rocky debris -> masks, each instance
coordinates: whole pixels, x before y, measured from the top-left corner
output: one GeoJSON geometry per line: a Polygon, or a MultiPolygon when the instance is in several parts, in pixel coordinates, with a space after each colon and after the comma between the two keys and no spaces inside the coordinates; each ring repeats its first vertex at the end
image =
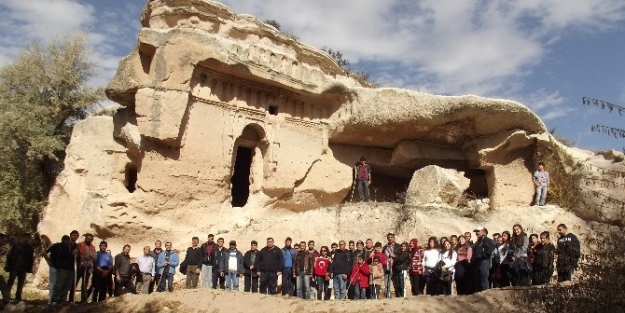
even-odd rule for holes
{"type": "Polygon", "coordinates": [[[414,173],[407,191],[406,200],[406,204],[414,206],[426,204],[447,204],[453,206],[457,206],[461,199],[463,193],[468,187],[470,183],[469,179],[465,178],[461,173],[455,170],[442,168],[437,166],[427,166],[414,173]]]}

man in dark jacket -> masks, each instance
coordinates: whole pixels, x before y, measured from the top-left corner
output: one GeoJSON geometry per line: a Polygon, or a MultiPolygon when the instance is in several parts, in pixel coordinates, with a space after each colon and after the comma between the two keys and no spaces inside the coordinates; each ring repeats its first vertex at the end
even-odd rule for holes
{"type": "Polygon", "coordinates": [[[346,250],[346,244],[344,240],[340,240],[339,243],[339,248],[335,252],[332,262],[329,268],[329,272],[330,272],[333,279],[333,285],[335,292],[335,300],[345,299],[346,295],[347,286],[346,285],[349,273],[351,274],[352,267],[352,263],[350,254],[348,250],[346,250]]]}
{"type": "Polygon", "coordinates": [[[186,289],[197,289],[199,276],[201,272],[200,267],[202,264],[203,253],[202,249],[198,246],[199,242],[199,237],[192,237],[192,246],[187,249],[185,259],[183,262],[186,266],[186,289]]]}
{"type": "Polygon", "coordinates": [[[257,270],[257,274],[260,278],[260,293],[271,294],[277,294],[277,279],[278,273],[281,273],[284,265],[284,257],[282,252],[279,248],[275,246],[273,238],[269,237],[267,240],[267,246],[262,249],[257,255],[255,263],[255,267],[257,270]]]}
{"type": "Polygon", "coordinates": [[[155,285],[157,289],[158,287],[158,282],[160,282],[160,278],[161,276],[159,273],[159,268],[156,266],[159,255],[163,252],[162,247],[162,243],[160,240],[156,240],[155,243],[155,247],[150,254],[154,259],[155,267],[155,275],[154,280],[150,282],[149,288],[148,292],[151,293],[154,291],[155,285]]]}
{"type": "Polygon", "coordinates": [[[495,244],[491,239],[487,237],[488,233],[487,229],[479,225],[474,231],[477,235],[478,239],[474,246],[471,263],[473,264],[475,276],[474,292],[486,291],[489,287],[490,258],[495,248],[495,244]]]}
{"type": "Polygon", "coordinates": [[[394,273],[393,272],[393,267],[394,259],[401,251],[400,245],[396,243],[395,234],[391,233],[387,233],[387,244],[385,245],[383,250],[387,260],[387,263],[385,269],[385,274],[384,278],[385,286],[385,294],[386,298],[391,298],[391,287],[393,282],[392,278],[394,273]]]}
{"type": "Polygon", "coordinates": [[[313,272],[314,263],[314,259],[311,253],[306,250],[306,242],[302,241],[299,246],[299,250],[297,252],[294,257],[293,268],[293,277],[296,278],[296,296],[305,299],[310,299],[311,297],[310,283],[313,272]]]}
{"type": "Polygon", "coordinates": [[[115,280],[115,289],[114,294],[116,297],[121,294],[122,288],[126,288],[127,291],[133,294],[137,294],[133,281],[131,270],[131,261],[129,253],[130,253],[131,247],[130,245],[124,245],[123,249],[121,253],[115,256],[114,260],[115,280]]]}
{"type": "Polygon", "coordinates": [[[252,240],[250,250],[245,253],[244,258],[244,292],[250,292],[250,291],[254,293],[258,292],[258,282],[259,278],[256,273],[256,269],[254,265],[258,252],[257,248],[258,244],[256,240],[252,240]]]}
{"type": "Polygon", "coordinates": [[[202,255],[202,262],[200,278],[200,284],[202,288],[212,288],[213,274],[214,269],[213,266],[213,262],[212,258],[213,254],[213,250],[215,250],[217,246],[214,241],[214,235],[209,233],[207,242],[206,242],[201,245],[202,255]]]}
{"type": "Polygon", "coordinates": [[[573,272],[577,267],[579,259],[581,255],[579,239],[573,234],[568,232],[568,230],[565,224],[560,224],[557,228],[559,236],[555,253],[557,257],[556,265],[558,277],[558,282],[568,281],[572,280],[573,272]]]}
{"type": "Polygon", "coordinates": [[[71,291],[74,279],[74,272],[75,260],[78,253],[76,245],[71,241],[68,235],[63,236],[57,252],[56,260],[53,260],[57,270],[56,281],[53,294],[52,305],[67,302],[68,293],[71,291]]]}
{"type": "MultiPolygon", "coordinates": [[[[4,276],[0,274],[0,291],[2,295],[3,305],[5,305],[9,303],[10,299],[10,295],[8,290],[7,289],[7,284],[4,276]]],[[[8,243],[8,238],[4,233],[0,233],[0,258],[4,257],[7,253],[6,246],[8,243]]],[[[0,306],[0,310],[4,309],[0,306]]]]}
{"type": "Polygon", "coordinates": [[[17,286],[15,299],[16,303],[21,301],[22,291],[27,273],[32,273],[32,269],[34,262],[34,251],[30,243],[31,238],[29,234],[24,234],[17,239],[16,243],[12,246],[7,255],[7,262],[5,266],[5,271],[9,272],[9,278],[7,286],[8,292],[10,294],[13,284],[17,278],[17,286]]]}
{"type": "Polygon", "coordinates": [[[224,238],[217,238],[217,245],[213,250],[211,263],[212,262],[213,267],[212,269],[213,273],[213,288],[217,290],[218,286],[221,290],[225,290],[225,276],[220,276],[222,275],[218,274],[224,270],[220,268],[220,262],[226,253],[228,249],[224,247],[224,238]]]}

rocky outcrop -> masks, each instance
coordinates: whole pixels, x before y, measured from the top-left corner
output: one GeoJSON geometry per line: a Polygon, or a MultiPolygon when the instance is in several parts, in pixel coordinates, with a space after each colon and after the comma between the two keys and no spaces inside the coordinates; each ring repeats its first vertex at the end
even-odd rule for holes
{"type": "Polygon", "coordinates": [[[463,194],[470,184],[470,180],[457,171],[441,168],[437,166],[427,166],[416,171],[413,175],[406,193],[406,204],[415,206],[427,204],[444,204],[454,206],[458,206],[463,194]]]}
{"type": "MultiPolygon", "coordinates": [[[[540,148],[549,144],[545,126],[525,105],[511,101],[471,96],[440,96],[392,88],[367,89],[350,77],[324,52],[296,41],[250,15],[237,15],[220,3],[203,0],[152,0],[145,7],[136,49],[120,61],[117,73],[106,89],[108,97],[123,106],[112,118],[89,118],[76,126],[67,154],[65,169],[58,179],[40,227],[41,232],[58,239],[69,227],[94,232],[101,238],[123,237],[128,242],[139,242],[144,238],[169,237],[175,227],[179,234],[214,229],[216,211],[225,220],[243,223],[241,215],[251,211],[276,212],[283,210],[302,212],[339,203],[350,194],[354,163],[364,154],[373,170],[372,194],[377,200],[393,199],[397,193],[406,191],[414,172],[429,165],[465,173],[469,186],[454,187],[480,198],[489,198],[491,208],[531,204],[533,192],[531,178],[540,148]],[[60,221],[59,214],[68,217],[60,221]]],[[[447,182],[436,182],[439,189],[445,189],[447,182]]],[[[445,196],[440,201],[457,202],[445,196]]]]}

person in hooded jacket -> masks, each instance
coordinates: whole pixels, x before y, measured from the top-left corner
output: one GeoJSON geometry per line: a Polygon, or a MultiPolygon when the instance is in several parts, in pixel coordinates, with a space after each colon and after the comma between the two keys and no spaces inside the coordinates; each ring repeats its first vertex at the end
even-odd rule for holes
{"type": "Polygon", "coordinates": [[[410,254],[408,250],[408,244],[405,242],[400,245],[400,251],[393,260],[393,280],[395,292],[395,296],[399,298],[405,296],[405,284],[406,272],[410,263],[410,254]]]}
{"type": "Polygon", "coordinates": [[[573,271],[577,268],[579,259],[581,255],[580,243],[577,237],[573,234],[569,232],[565,224],[561,224],[557,226],[557,231],[559,235],[555,254],[557,255],[556,267],[558,275],[558,282],[569,281],[573,279],[573,271]]]}
{"type": "Polygon", "coordinates": [[[23,234],[14,244],[8,252],[6,260],[5,271],[9,272],[9,279],[7,284],[7,288],[9,295],[16,278],[17,280],[17,286],[15,296],[15,302],[19,302],[22,301],[22,289],[23,289],[27,273],[32,273],[32,269],[34,264],[34,251],[30,243],[31,238],[29,234],[23,234]]]}
{"type": "Polygon", "coordinates": [[[422,247],[418,245],[418,239],[414,238],[410,240],[410,257],[409,274],[411,285],[411,292],[413,296],[422,295],[425,287],[425,278],[423,275],[423,268],[422,263],[424,251],[422,247]]]}
{"type": "Polygon", "coordinates": [[[357,261],[354,265],[351,271],[350,280],[350,285],[354,286],[354,299],[366,299],[366,290],[369,286],[369,277],[371,272],[368,264],[367,264],[363,255],[359,255],[357,261]]]}

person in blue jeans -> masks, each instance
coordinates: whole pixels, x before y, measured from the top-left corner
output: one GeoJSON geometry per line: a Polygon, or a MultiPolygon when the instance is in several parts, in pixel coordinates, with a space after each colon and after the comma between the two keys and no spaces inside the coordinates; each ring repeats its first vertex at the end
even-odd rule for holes
{"type": "Polygon", "coordinates": [[[240,251],[237,250],[236,245],[236,241],[232,240],[229,243],[229,249],[223,255],[219,268],[223,270],[220,274],[222,277],[225,276],[225,288],[227,291],[231,290],[235,292],[239,290],[239,277],[242,277],[243,271],[243,256],[240,251]]]}
{"type": "Polygon", "coordinates": [[[329,270],[333,279],[333,286],[335,293],[335,300],[345,299],[346,295],[347,280],[348,276],[351,272],[352,266],[351,256],[349,252],[346,248],[346,244],[344,240],[339,241],[339,248],[335,250],[332,263],[329,270]]]}
{"type": "Polygon", "coordinates": [[[298,251],[295,255],[294,259],[293,268],[293,276],[296,280],[296,296],[305,299],[310,299],[311,297],[310,284],[314,266],[313,259],[313,255],[306,250],[306,242],[300,242],[298,251]]]}
{"type": "Polygon", "coordinates": [[[538,169],[533,175],[533,181],[536,188],[536,192],[534,205],[544,206],[547,194],[547,191],[549,183],[549,178],[550,180],[549,174],[545,169],[544,162],[538,162],[538,169]]]}
{"type": "Polygon", "coordinates": [[[179,264],[179,258],[177,253],[172,250],[172,242],[166,242],[165,244],[166,250],[158,255],[157,266],[159,269],[160,278],[160,282],[158,282],[158,292],[164,292],[167,285],[168,292],[173,292],[173,278],[175,274],[175,269],[179,264]]]}

